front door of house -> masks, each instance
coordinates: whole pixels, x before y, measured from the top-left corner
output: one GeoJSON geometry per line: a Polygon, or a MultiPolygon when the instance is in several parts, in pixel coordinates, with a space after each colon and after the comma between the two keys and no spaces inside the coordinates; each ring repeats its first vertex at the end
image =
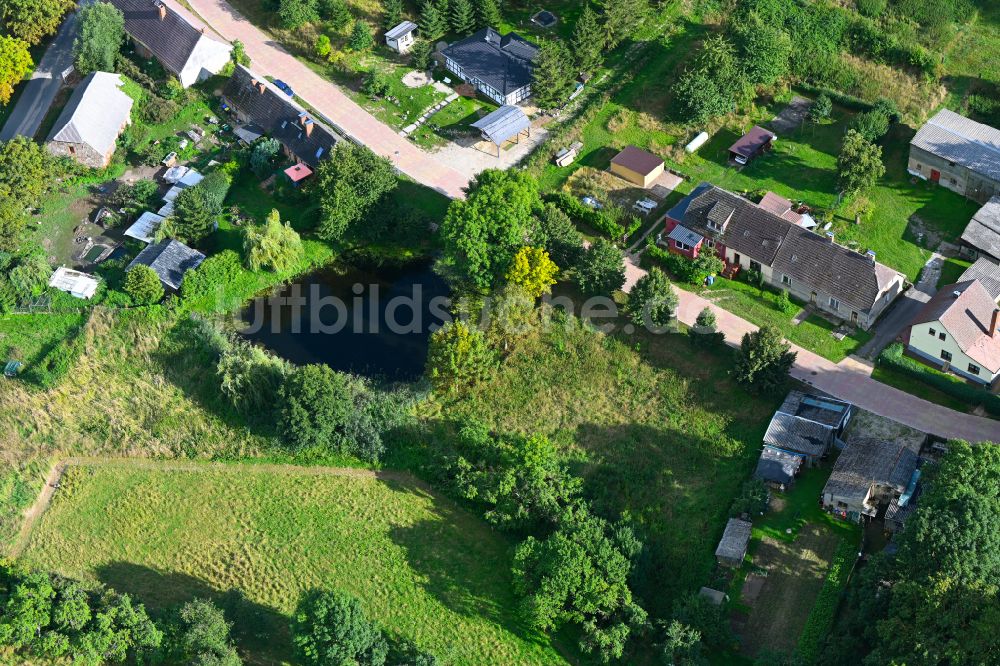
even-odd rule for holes
{"type": "Polygon", "coordinates": [[[810,302],[815,305],[817,300],[817,292],[813,291],[810,296],[810,302]]]}
{"type": "Polygon", "coordinates": [[[852,325],[853,324],[857,324],[858,322],[858,314],[856,311],[852,311],[851,318],[852,325]]]}
{"type": "Polygon", "coordinates": [[[933,169],[931,171],[931,181],[935,182],[939,182],[940,178],[941,175],[939,170],[933,169]]]}
{"type": "Polygon", "coordinates": [[[742,264],[741,263],[741,255],[738,253],[734,253],[734,263],[738,265],[742,264]]]}

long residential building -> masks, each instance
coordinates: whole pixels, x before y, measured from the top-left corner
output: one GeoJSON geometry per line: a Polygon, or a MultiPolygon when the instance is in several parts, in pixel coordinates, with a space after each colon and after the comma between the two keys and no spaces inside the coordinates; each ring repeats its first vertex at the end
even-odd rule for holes
{"type": "Polygon", "coordinates": [[[502,35],[494,29],[488,27],[450,45],[442,51],[447,69],[500,105],[511,105],[516,104],[531,96],[532,70],[534,61],[539,51],[537,46],[513,32],[502,35]]]}
{"type": "Polygon", "coordinates": [[[860,253],[835,243],[832,235],[821,236],[740,196],[707,183],[702,183],[666,213],[664,239],[670,251],[695,259],[703,249],[710,249],[726,262],[728,269],[758,271],[767,285],[787,291],[796,298],[836,317],[864,329],[870,328],[885,309],[903,290],[905,278],[902,274],[876,261],[874,252],[860,253]]]}
{"type": "Polygon", "coordinates": [[[165,69],[177,77],[182,86],[186,88],[219,72],[230,62],[232,46],[214,34],[208,27],[192,14],[171,0],[108,0],[124,14],[125,30],[143,56],[156,58],[165,69]]]}
{"type": "Polygon", "coordinates": [[[249,139],[266,134],[278,140],[288,156],[316,168],[321,159],[326,158],[342,137],[262,76],[256,74],[239,64],[223,90],[223,101],[242,126],[236,129],[237,134],[249,139]]]}

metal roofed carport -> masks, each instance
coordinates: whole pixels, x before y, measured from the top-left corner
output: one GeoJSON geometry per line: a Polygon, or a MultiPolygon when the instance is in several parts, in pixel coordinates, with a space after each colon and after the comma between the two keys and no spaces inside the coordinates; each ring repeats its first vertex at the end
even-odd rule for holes
{"type": "Polygon", "coordinates": [[[506,105],[494,111],[472,124],[474,128],[480,129],[483,138],[489,140],[497,146],[497,157],[500,157],[500,146],[505,142],[512,139],[518,140],[521,133],[526,131],[530,137],[530,120],[518,106],[506,105]]]}

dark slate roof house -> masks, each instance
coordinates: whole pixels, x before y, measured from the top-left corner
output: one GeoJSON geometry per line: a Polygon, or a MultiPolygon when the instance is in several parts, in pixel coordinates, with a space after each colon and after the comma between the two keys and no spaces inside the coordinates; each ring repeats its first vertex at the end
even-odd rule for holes
{"type": "Polygon", "coordinates": [[[805,455],[809,463],[826,454],[830,447],[843,431],[851,417],[852,407],[850,403],[797,391],[791,391],[774,415],[765,434],[764,441],[765,445],[805,455]]]}
{"type": "Polygon", "coordinates": [[[176,291],[180,288],[184,275],[187,271],[198,267],[206,259],[205,255],[175,240],[163,240],[163,241],[149,245],[138,254],[129,265],[129,269],[137,265],[146,265],[153,269],[159,277],[165,288],[176,291]]]}
{"type": "Polygon", "coordinates": [[[961,240],[979,253],[987,255],[995,259],[1000,259],[1000,196],[994,196],[989,199],[972,218],[961,235],[961,240]]]}
{"type": "Polygon", "coordinates": [[[280,142],[290,156],[315,168],[322,158],[327,157],[341,137],[336,131],[317,119],[309,112],[291,99],[263,77],[255,74],[241,65],[236,67],[232,76],[223,90],[223,98],[235,113],[238,119],[253,129],[255,135],[258,128],[280,142]]]}
{"type": "Polygon", "coordinates": [[[489,27],[454,43],[442,51],[447,69],[471,84],[499,104],[516,104],[529,96],[532,79],[532,64],[538,53],[538,47],[513,32],[503,35],[489,27]]]}
{"type": "Polygon", "coordinates": [[[166,69],[177,77],[183,87],[188,87],[221,71],[230,60],[231,46],[219,37],[197,18],[172,0],[108,0],[124,14],[126,33],[149,55],[156,58],[166,69]]]}

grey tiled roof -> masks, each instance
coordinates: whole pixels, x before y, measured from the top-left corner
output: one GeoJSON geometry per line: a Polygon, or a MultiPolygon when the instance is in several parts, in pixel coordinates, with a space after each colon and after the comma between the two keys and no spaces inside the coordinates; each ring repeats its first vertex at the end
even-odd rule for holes
{"type": "Polygon", "coordinates": [[[257,126],[276,139],[301,160],[314,168],[322,158],[327,157],[341,137],[333,130],[261,76],[256,75],[244,66],[237,66],[223,90],[223,95],[229,104],[249,118],[249,122],[257,126]],[[303,125],[306,121],[302,118],[303,114],[311,121],[312,131],[308,136],[303,125]]]}
{"type": "Polygon", "coordinates": [[[738,559],[744,556],[752,534],[752,523],[736,518],[730,518],[716,550],[716,556],[728,559],[738,559]]]}
{"type": "Polygon", "coordinates": [[[80,83],[59,116],[50,134],[49,141],[56,141],[88,145],[104,155],[113,147],[121,129],[130,116],[133,100],[119,88],[123,82],[118,74],[102,72],[92,72],[80,83]]]}
{"type": "Polygon", "coordinates": [[[801,453],[811,456],[821,456],[827,452],[835,437],[834,430],[829,426],[803,418],[777,411],[772,418],[764,437],[764,444],[801,453]]]}
{"type": "Polygon", "coordinates": [[[698,193],[685,208],[682,222],[686,227],[708,237],[716,237],[718,233],[709,228],[708,223],[713,211],[720,211],[719,204],[733,209],[733,213],[720,240],[729,248],[762,264],[770,266],[790,226],[788,222],[735,194],[714,186],[702,189],[700,185],[692,194],[698,193]]]}
{"type": "Polygon", "coordinates": [[[961,238],[971,246],[996,258],[1000,258],[1000,197],[994,196],[977,211],[963,232],[961,238]]]}
{"type": "Polygon", "coordinates": [[[146,265],[153,269],[165,285],[175,290],[180,288],[185,272],[198,266],[205,260],[205,255],[175,240],[165,240],[158,243],[151,244],[144,249],[133,259],[128,268],[138,265],[146,265]]]}
{"type": "Polygon", "coordinates": [[[912,140],[911,145],[965,167],[975,172],[1000,181],[1000,130],[974,121],[944,108],[931,118],[916,134],[912,140]]]}
{"type": "Polygon", "coordinates": [[[840,453],[823,493],[851,499],[858,503],[862,502],[873,484],[890,487],[901,493],[905,490],[916,468],[918,457],[914,451],[901,444],[870,438],[863,438],[849,442],[840,453]]]}
{"type": "Polygon", "coordinates": [[[695,247],[704,240],[703,236],[692,231],[681,225],[676,225],[668,235],[669,239],[682,243],[690,247],[695,247]]]}
{"type": "Polygon", "coordinates": [[[976,260],[962,275],[959,279],[959,283],[961,283],[977,280],[995,300],[1000,299],[1000,262],[992,258],[983,256],[976,260]]]}
{"type": "Polygon", "coordinates": [[[134,39],[146,47],[171,73],[180,74],[200,39],[209,31],[198,19],[172,4],[165,6],[166,10],[165,16],[161,20],[159,7],[160,3],[155,0],[107,0],[123,13],[125,20],[125,30],[134,39]]]}
{"type": "Polygon", "coordinates": [[[452,44],[443,51],[444,55],[458,64],[469,78],[476,78],[505,95],[509,94],[530,84],[532,80],[531,64],[538,53],[538,46],[513,33],[501,36],[494,28],[485,28],[479,32],[452,44]]]}

